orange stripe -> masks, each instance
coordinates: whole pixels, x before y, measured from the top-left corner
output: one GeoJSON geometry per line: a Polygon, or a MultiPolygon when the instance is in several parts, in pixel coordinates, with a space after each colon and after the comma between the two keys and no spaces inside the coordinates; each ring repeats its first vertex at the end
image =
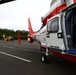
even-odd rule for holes
{"type": "MultiPolygon", "coordinates": [[[[63,4],[59,6],[50,13],[43,21],[43,22],[45,26],[47,22],[47,18],[48,19],[59,13],[59,12],[65,8],[66,8],[66,4],[63,4]]],[[[76,0],[75,0],[75,1],[76,1],[76,0]]]]}
{"type": "Polygon", "coordinates": [[[76,2],[76,0],[73,1],[76,2]]]}

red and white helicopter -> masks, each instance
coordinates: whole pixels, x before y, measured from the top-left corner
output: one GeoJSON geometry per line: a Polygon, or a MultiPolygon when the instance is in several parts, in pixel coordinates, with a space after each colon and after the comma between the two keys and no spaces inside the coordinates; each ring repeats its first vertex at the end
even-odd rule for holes
{"type": "Polygon", "coordinates": [[[65,59],[69,60],[73,62],[76,62],[76,0],[52,0],[51,4],[50,5],[50,9],[48,13],[43,17],[40,19],[42,19],[42,23],[43,23],[39,31],[35,32],[33,30],[31,26],[30,18],[28,19],[29,31],[29,36],[28,41],[31,43],[36,40],[37,41],[39,42],[42,48],[45,47],[46,49],[45,54],[46,55],[42,56],[42,61],[45,62],[47,61],[47,58],[49,54],[49,52],[53,53],[55,55],[65,59]]]}

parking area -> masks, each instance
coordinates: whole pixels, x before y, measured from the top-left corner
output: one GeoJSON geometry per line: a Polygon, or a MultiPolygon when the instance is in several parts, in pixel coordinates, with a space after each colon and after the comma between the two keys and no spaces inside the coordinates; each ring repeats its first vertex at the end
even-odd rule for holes
{"type": "Polygon", "coordinates": [[[49,63],[47,64],[43,64],[45,63],[41,62],[41,58],[44,53],[44,51],[40,51],[40,48],[38,43],[36,42],[35,42],[31,44],[29,43],[25,40],[21,40],[21,44],[19,45],[17,40],[12,41],[8,41],[0,40],[0,75],[76,75],[76,70],[75,72],[76,68],[76,63],[68,62],[70,61],[63,60],[51,54],[50,56],[49,63]]]}

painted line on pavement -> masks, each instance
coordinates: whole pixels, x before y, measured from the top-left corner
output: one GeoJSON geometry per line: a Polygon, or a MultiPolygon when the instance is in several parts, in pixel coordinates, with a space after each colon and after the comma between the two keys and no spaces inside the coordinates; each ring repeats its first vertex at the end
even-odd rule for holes
{"type": "Polygon", "coordinates": [[[0,54],[6,55],[17,59],[27,62],[31,62],[31,61],[20,57],[10,54],[3,52],[0,51],[0,54]]]}

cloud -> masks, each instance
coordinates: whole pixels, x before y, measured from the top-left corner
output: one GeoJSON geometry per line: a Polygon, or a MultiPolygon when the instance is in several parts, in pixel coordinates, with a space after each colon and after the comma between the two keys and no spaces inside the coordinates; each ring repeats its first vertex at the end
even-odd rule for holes
{"type": "Polygon", "coordinates": [[[41,17],[45,15],[48,11],[50,7],[49,8],[50,4],[50,0],[46,1],[48,0],[43,1],[45,0],[17,0],[12,2],[11,2],[0,5],[0,28],[7,28],[17,30],[17,29],[24,30],[22,29],[27,30],[28,30],[28,26],[27,22],[28,24],[27,20],[29,16],[30,17],[32,22],[33,28],[35,31],[39,29],[41,26],[41,17]]]}

